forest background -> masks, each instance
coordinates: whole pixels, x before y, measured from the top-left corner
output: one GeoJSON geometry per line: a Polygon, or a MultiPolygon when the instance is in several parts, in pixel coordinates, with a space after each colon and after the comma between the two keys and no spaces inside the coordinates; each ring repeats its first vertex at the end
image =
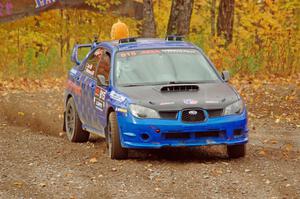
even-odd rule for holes
{"type": "MultiPolygon", "coordinates": [[[[110,7],[123,3],[118,0],[111,1],[107,0],[84,0],[86,5],[94,8],[92,12],[90,9],[76,9],[72,8],[54,9],[31,16],[0,23],[0,79],[14,78],[18,77],[27,78],[58,78],[64,76],[73,64],[70,60],[72,48],[76,43],[91,43],[97,34],[100,41],[110,40],[110,33],[112,25],[120,19],[129,26],[130,36],[159,37],[163,38],[169,34],[185,35],[186,39],[202,48],[220,71],[229,70],[232,75],[252,76],[285,77],[299,77],[300,67],[300,41],[299,27],[300,21],[300,4],[298,0],[196,0],[149,0],[137,1],[143,5],[143,19],[138,20],[132,17],[118,16],[110,11],[110,7]]],[[[9,1],[2,1],[3,5],[9,1]]]]}

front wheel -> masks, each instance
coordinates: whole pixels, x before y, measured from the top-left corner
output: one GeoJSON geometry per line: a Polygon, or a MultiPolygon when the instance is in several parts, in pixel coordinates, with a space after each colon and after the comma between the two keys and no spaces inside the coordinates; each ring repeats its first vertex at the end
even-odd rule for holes
{"type": "Polygon", "coordinates": [[[228,145],[227,148],[227,153],[229,158],[237,158],[244,157],[246,154],[246,144],[239,144],[237,145],[228,145]]]}
{"type": "Polygon", "coordinates": [[[111,112],[109,115],[108,127],[107,134],[108,149],[109,155],[111,159],[126,159],[128,156],[128,149],[122,147],[121,144],[120,137],[119,128],[115,112],[111,112]]]}

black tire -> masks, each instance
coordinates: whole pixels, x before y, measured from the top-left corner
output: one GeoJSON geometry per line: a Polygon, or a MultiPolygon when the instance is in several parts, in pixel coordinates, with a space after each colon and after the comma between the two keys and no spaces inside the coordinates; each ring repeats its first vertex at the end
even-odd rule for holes
{"type": "Polygon", "coordinates": [[[74,100],[72,99],[74,98],[69,98],[68,102],[67,102],[65,119],[66,131],[67,136],[70,141],[73,142],[87,142],[89,138],[90,133],[82,129],[82,124],[78,115],[74,100]]]}
{"type": "Polygon", "coordinates": [[[228,145],[227,148],[227,153],[229,158],[240,158],[245,156],[246,154],[246,144],[240,144],[238,145],[228,145]]]}
{"type": "Polygon", "coordinates": [[[115,112],[111,112],[109,115],[108,127],[107,132],[108,138],[107,136],[108,148],[108,153],[111,159],[124,159],[128,158],[128,149],[122,147],[121,144],[119,130],[119,128],[115,112]]]}

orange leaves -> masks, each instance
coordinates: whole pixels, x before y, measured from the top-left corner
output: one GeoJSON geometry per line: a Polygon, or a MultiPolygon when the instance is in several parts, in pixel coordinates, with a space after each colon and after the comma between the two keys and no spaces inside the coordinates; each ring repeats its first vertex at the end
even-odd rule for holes
{"type": "Polygon", "coordinates": [[[269,6],[273,4],[273,1],[271,0],[265,0],[266,4],[269,6]]]}

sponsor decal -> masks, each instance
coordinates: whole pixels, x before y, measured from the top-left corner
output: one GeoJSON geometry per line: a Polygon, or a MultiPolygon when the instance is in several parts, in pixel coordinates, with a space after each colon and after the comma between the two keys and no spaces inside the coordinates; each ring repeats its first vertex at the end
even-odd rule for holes
{"type": "Polygon", "coordinates": [[[103,111],[105,104],[105,98],[107,91],[104,89],[98,86],[95,89],[94,100],[96,109],[102,111],[103,111]]]}
{"type": "Polygon", "coordinates": [[[122,95],[119,94],[114,91],[113,90],[110,94],[110,97],[114,100],[119,101],[117,102],[121,102],[125,101],[126,98],[122,95]]]}
{"type": "Polygon", "coordinates": [[[12,14],[13,4],[10,0],[7,0],[5,4],[1,2],[0,3],[0,17],[5,16],[4,10],[6,10],[6,15],[10,15],[12,14]]]}
{"type": "Polygon", "coordinates": [[[162,105],[172,105],[176,103],[174,102],[162,102],[158,105],[164,106],[162,105]]]}
{"type": "Polygon", "coordinates": [[[210,104],[215,104],[219,103],[219,101],[213,100],[209,100],[205,101],[205,103],[210,104]]]}
{"type": "Polygon", "coordinates": [[[117,55],[119,57],[124,58],[129,57],[142,55],[159,54],[165,53],[172,54],[196,54],[197,52],[197,50],[193,49],[164,49],[160,50],[150,49],[151,50],[146,50],[132,51],[122,52],[117,55]]]}
{"type": "Polygon", "coordinates": [[[75,84],[75,83],[70,80],[68,80],[66,84],[66,88],[72,92],[76,95],[81,96],[81,88],[80,86],[75,84]]]}
{"type": "Polygon", "coordinates": [[[38,8],[51,4],[56,2],[58,0],[35,0],[36,6],[36,8],[38,8]]]}
{"type": "Polygon", "coordinates": [[[197,104],[199,102],[196,100],[190,99],[186,99],[182,102],[184,102],[184,104],[193,105],[197,104]]]}
{"type": "Polygon", "coordinates": [[[188,112],[190,116],[191,115],[197,115],[198,112],[196,110],[192,110],[188,112]]]}
{"type": "Polygon", "coordinates": [[[187,54],[196,54],[197,52],[197,50],[191,49],[164,49],[160,51],[162,51],[162,52],[171,54],[173,53],[177,53],[175,54],[179,53],[184,54],[182,53],[187,54]]]}
{"type": "Polygon", "coordinates": [[[95,108],[98,110],[103,111],[104,106],[104,102],[100,100],[96,99],[95,104],[95,108]]]}
{"type": "Polygon", "coordinates": [[[136,56],[137,54],[137,52],[135,51],[126,51],[128,52],[123,52],[118,55],[123,58],[127,57],[136,56]]]}
{"type": "Polygon", "coordinates": [[[100,90],[99,99],[104,101],[105,99],[106,94],[106,90],[102,89],[100,90]]]}
{"type": "Polygon", "coordinates": [[[89,75],[93,76],[95,74],[94,67],[92,64],[87,64],[85,70],[89,75]]]}
{"type": "Polygon", "coordinates": [[[117,112],[126,113],[127,113],[127,109],[123,108],[121,108],[117,107],[116,110],[117,112]]]}
{"type": "Polygon", "coordinates": [[[139,55],[140,53],[140,55],[153,54],[160,54],[161,52],[161,50],[142,50],[144,51],[140,51],[139,55]]]}

